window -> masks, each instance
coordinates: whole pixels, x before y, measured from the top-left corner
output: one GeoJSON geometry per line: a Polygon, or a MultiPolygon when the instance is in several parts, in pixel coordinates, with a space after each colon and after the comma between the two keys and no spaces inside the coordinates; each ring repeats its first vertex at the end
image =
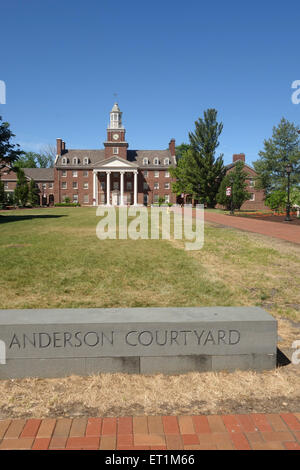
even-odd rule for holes
{"type": "Polygon", "coordinates": [[[252,193],[250,195],[250,201],[255,201],[255,195],[256,194],[252,193]]]}
{"type": "Polygon", "coordinates": [[[4,182],[4,189],[8,189],[8,182],[4,182]]]}
{"type": "Polygon", "coordinates": [[[119,182],[113,182],[113,188],[114,190],[118,190],[119,188],[119,182]]]}
{"type": "Polygon", "coordinates": [[[115,177],[119,177],[119,173],[117,172],[113,172],[113,176],[115,177]]]}
{"type": "Polygon", "coordinates": [[[170,198],[169,194],[168,194],[164,196],[165,200],[165,203],[169,203],[170,202],[170,198]]]}
{"type": "Polygon", "coordinates": [[[85,194],[83,198],[83,202],[86,204],[89,203],[89,195],[87,194],[85,194]]]}
{"type": "Polygon", "coordinates": [[[63,203],[67,197],[68,198],[70,197],[67,195],[63,195],[62,198],[63,203]]]}
{"type": "Polygon", "coordinates": [[[119,151],[118,147],[114,147],[113,150],[113,154],[118,154],[119,152],[119,151]]]}
{"type": "Polygon", "coordinates": [[[67,189],[67,183],[66,182],[62,182],[62,189],[67,189]]]}
{"type": "Polygon", "coordinates": [[[148,162],[148,158],[143,158],[143,165],[148,165],[149,161],[148,162]]]}
{"type": "Polygon", "coordinates": [[[159,184],[160,183],[156,182],[154,184],[154,189],[159,189],[159,184]]]}
{"type": "Polygon", "coordinates": [[[128,181],[126,185],[127,189],[128,190],[132,190],[132,182],[128,181]]]}
{"type": "Polygon", "coordinates": [[[83,189],[88,189],[89,185],[86,181],[84,184],[83,182],[83,189]]]}
{"type": "Polygon", "coordinates": [[[147,182],[143,182],[143,190],[146,190],[144,191],[148,190],[149,187],[147,182]]]}
{"type": "Polygon", "coordinates": [[[170,183],[164,183],[164,189],[170,189],[170,183]]]}
{"type": "Polygon", "coordinates": [[[249,180],[249,185],[250,187],[254,187],[254,180],[252,179],[249,180]]]}
{"type": "Polygon", "coordinates": [[[78,196],[79,195],[75,194],[73,196],[73,201],[74,203],[78,203],[78,196]]]}
{"type": "Polygon", "coordinates": [[[159,172],[157,171],[154,172],[154,177],[157,178],[159,177],[159,172]]]}
{"type": "Polygon", "coordinates": [[[170,163],[170,162],[169,158],[165,158],[164,161],[164,165],[169,165],[170,163]]]}
{"type": "Polygon", "coordinates": [[[157,203],[159,198],[159,195],[158,194],[154,194],[153,199],[154,203],[157,203]]]}
{"type": "Polygon", "coordinates": [[[62,160],[62,164],[65,165],[67,164],[67,158],[63,157],[62,160]]]}
{"type": "Polygon", "coordinates": [[[105,188],[105,183],[106,182],[102,181],[101,180],[100,185],[101,190],[103,190],[104,192],[105,188]]]}
{"type": "Polygon", "coordinates": [[[75,157],[73,159],[73,164],[77,165],[78,163],[78,159],[79,158],[75,157]]]}
{"type": "Polygon", "coordinates": [[[49,189],[53,189],[53,183],[52,182],[48,184],[49,189]]]}
{"type": "Polygon", "coordinates": [[[83,171],[83,177],[88,177],[88,171],[84,170],[86,171],[83,171]]]}
{"type": "Polygon", "coordinates": [[[82,162],[86,165],[89,164],[89,160],[88,157],[85,157],[84,160],[84,162],[82,162]]]}
{"type": "Polygon", "coordinates": [[[155,166],[156,165],[159,165],[159,159],[157,158],[155,158],[153,162],[155,166]]]}
{"type": "Polygon", "coordinates": [[[78,186],[77,182],[73,182],[72,185],[73,189],[77,189],[78,187],[78,186]]]}
{"type": "Polygon", "coordinates": [[[148,177],[148,172],[146,169],[143,173],[144,177],[148,177]]]}
{"type": "Polygon", "coordinates": [[[170,177],[170,175],[169,171],[165,171],[165,177],[168,177],[166,178],[170,177]]]}
{"type": "Polygon", "coordinates": [[[72,175],[73,177],[77,177],[78,175],[77,170],[73,171],[72,170],[72,175]]]}
{"type": "Polygon", "coordinates": [[[67,172],[68,171],[64,170],[62,172],[62,177],[66,177],[67,176],[67,172]]]}

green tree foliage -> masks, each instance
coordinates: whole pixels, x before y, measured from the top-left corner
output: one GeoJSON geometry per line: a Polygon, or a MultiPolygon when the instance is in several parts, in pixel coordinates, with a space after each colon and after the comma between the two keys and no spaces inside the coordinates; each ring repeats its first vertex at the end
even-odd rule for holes
{"type": "Polygon", "coordinates": [[[26,204],[28,200],[28,196],[29,190],[28,184],[24,171],[20,167],[17,171],[17,181],[15,190],[14,194],[16,203],[17,204],[23,208],[26,204]]]}
{"type": "Polygon", "coordinates": [[[300,150],[299,127],[288,121],[283,117],[278,126],[273,128],[273,133],[271,138],[264,141],[264,150],[259,152],[260,159],[253,163],[253,165],[258,175],[256,186],[260,189],[264,189],[267,195],[276,190],[286,190],[287,181],[286,168],[287,163],[292,164],[293,170],[291,176],[291,186],[296,185],[300,183],[300,150]]]}
{"type": "Polygon", "coordinates": [[[8,165],[11,166],[16,162],[23,153],[20,149],[18,144],[14,144],[10,141],[16,136],[12,132],[9,127],[9,123],[3,121],[0,115],[0,174],[2,169],[8,165]]]}
{"type": "Polygon", "coordinates": [[[6,207],[7,201],[4,185],[0,178],[0,209],[4,209],[6,207]]]}
{"type": "Polygon", "coordinates": [[[32,179],[31,179],[29,184],[28,195],[28,203],[32,206],[34,206],[39,205],[40,199],[39,194],[39,190],[34,180],[32,179]]]}
{"type": "Polygon", "coordinates": [[[178,194],[183,193],[191,195],[202,203],[206,203],[208,207],[214,207],[216,203],[216,196],[222,179],[225,173],[223,159],[223,155],[216,156],[216,150],[219,144],[218,140],[223,128],[223,124],[217,122],[217,111],[214,109],[209,109],[204,112],[204,119],[200,118],[195,123],[195,131],[189,133],[190,145],[182,144],[183,148],[181,149],[182,155],[178,162],[177,167],[171,170],[171,174],[177,180],[172,187],[173,191],[178,194]]]}
{"type": "Polygon", "coordinates": [[[274,211],[279,212],[283,211],[286,205],[287,201],[287,195],[286,191],[279,190],[275,190],[266,197],[265,203],[268,207],[274,211]]]}
{"type": "Polygon", "coordinates": [[[37,166],[37,158],[39,155],[39,154],[32,152],[24,152],[24,153],[18,160],[15,164],[14,167],[17,168],[36,168],[37,166]]]}
{"type": "Polygon", "coordinates": [[[227,173],[227,174],[223,179],[220,186],[217,196],[217,202],[222,205],[226,207],[227,209],[231,208],[231,202],[232,200],[234,210],[239,210],[242,205],[245,201],[249,200],[251,195],[247,190],[247,183],[246,181],[248,177],[247,173],[244,170],[244,163],[241,161],[237,161],[234,167],[234,169],[227,173]],[[226,187],[232,187],[232,196],[226,196],[226,187]]]}
{"type": "Polygon", "coordinates": [[[300,206],[300,188],[298,187],[296,188],[292,188],[290,195],[290,201],[293,207],[294,204],[295,205],[300,206]]]}
{"type": "Polygon", "coordinates": [[[177,145],[175,149],[175,153],[177,160],[177,162],[180,158],[184,157],[185,153],[192,147],[189,144],[183,143],[178,146],[177,145]]]}

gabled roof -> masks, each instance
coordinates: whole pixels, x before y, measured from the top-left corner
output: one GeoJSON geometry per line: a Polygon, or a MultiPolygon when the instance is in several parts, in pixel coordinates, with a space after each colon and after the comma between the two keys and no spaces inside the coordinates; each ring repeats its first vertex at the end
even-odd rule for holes
{"type": "Polygon", "coordinates": [[[25,175],[31,179],[33,179],[36,181],[54,181],[54,169],[52,168],[23,168],[25,175]]]}
{"type": "Polygon", "coordinates": [[[237,163],[241,161],[243,162],[245,167],[249,169],[256,174],[256,172],[254,168],[247,164],[242,160],[236,160],[236,161],[231,163],[227,165],[225,165],[226,170],[229,170],[235,166],[236,164],[237,163]]]}

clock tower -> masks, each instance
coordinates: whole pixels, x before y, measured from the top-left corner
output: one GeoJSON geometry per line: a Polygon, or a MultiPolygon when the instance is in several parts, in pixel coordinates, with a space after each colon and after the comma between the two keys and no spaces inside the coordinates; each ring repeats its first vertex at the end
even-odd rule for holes
{"type": "Polygon", "coordinates": [[[125,140],[125,130],[122,124],[122,114],[117,103],[115,103],[110,113],[110,120],[109,125],[107,129],[107,139],[104,143],[105,151],[105,160],[114,156],[122,158],[127,160],[127,152],[128,144],[125,140]]]}

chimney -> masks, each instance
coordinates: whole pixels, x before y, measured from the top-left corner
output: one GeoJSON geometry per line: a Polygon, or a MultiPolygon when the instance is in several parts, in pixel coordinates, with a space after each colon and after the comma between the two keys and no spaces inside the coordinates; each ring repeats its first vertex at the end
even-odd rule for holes
{"type": "Polygon", "coordinates": [[[62,155],[62,139],[58,138],[56,139],[57,143],[57,155],[60,155],[58,156],[62,155]]]}
{"type": "Polygon", "coordinates": [[[62,141],[62,153],[66,152],[65,151],[65,143],[66,142],[62,141]]]}
{"type": "Polygon", "coordinates": [[[237,161],[241,161],[245,162],[245,154],[243,153],[239,153],[241,154],[233,154],[233,163],[237,161]]]}
{"type": "Polygon", "coordinates": [[[169,143],[169,150],[171,154],[171,156],[175,156],[175,139],[171,139],[169,143]]]}

